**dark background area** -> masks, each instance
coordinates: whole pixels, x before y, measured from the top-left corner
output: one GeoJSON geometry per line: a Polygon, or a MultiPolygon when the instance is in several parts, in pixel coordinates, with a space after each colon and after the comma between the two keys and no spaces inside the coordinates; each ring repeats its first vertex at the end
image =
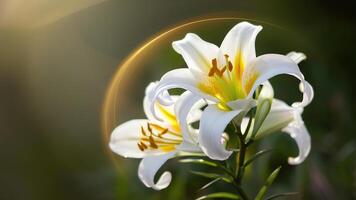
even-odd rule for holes
{"type": "MultiPolygon", "coordinates": [[[[150,1],[129,0],[125,1],[104,1],[72,12],[41,26],[30,26],[46,16],[30,19],[23,24],[0,24],[0,199],[176,199],[192,199],[197,196],[196,190],[207,181],[189,174],[189,166],[183,166],[174,171],[174,177],[171,187],[159,193],[146,188],[138,181],[136,174],[138,161],[121,160],[126,164],[114,166],[102,137],[101,120],[101,109],[106,89],[119,64],[133,50],[153,35],[173,25],[196,17],[213,14],[230,12],[234,16],[270,22],[290,31],[297,40],[291,42],[291,50],[303,51],[308,57],[302,68],[307,80],[314,86],[315,98],[311,105],[306,108],[303,117],[312,136],[312,151],[306,162],[298,166],[283,168],[280,181],[276,183],[277,190],[300,191],[299,199],[356,199],[356,164],[355,111],[353,91],[356,81],[354,77],[356,65],[355,45],[356,19],[356,5],[351,1],[318,0],[280,1],[197,0],[193,1],[185,0],[177,1],[155,0],[150,1]],[[126,168],[126,173],[119,172],[116,168],[126,168]]],[[[287,51],[288,40],[283,39],[283,44],[271,44],[261,39],[259,54],[274,50],[287,51]]],[[[270,143],[261,145],[279,145],[283,151],[291,143],[286,136],[271,136],[270,143]]],[[[294,95],[287,86],[281,85],[276,88],[286,98],[294,95]]],[[[267,165],[279,162],[279,158],[271,157],[269,163],[262,162],[258,165],[267,165]]],[[[1,4],[0,11],[6,9],[5,3],[1,4]]],[[[176,161],[171,161],[170,166],[178,165],[176,161]]],[[[266,36],[273,38],[267,31],[266,36]]],[[[36,8],[39,13],[44,10],[36,8]]]]}

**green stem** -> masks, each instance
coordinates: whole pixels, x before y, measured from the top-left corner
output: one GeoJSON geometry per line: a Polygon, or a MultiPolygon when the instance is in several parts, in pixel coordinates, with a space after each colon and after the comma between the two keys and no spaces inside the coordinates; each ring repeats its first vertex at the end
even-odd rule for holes
{"type": "Polygon", "coordinates": [[[248,145],[245,144],[245,138],[243,134],[239,131],[238,130],[240,129],[236,129],[237,132],[235,133],[238,135],[239,141],[239,151],[237,154],[236,161],[237,165],[235,174],[236,174],[235,178],[234,179],[234,185],[243,200],[247,200],[249,199],[247,195],[241,186],[244,173],[244,165],[246,152],[248,145]]]}
{"type": "Polygon", "coordinates": [[[243,176],[244,174],[244,170],[243,168],[245,160],[246,149],[246,145],[242,142],[240,142],[240,150],[237,155],[237,166],[236,171],[237,169],[236,175],[236,179],[238,184],[241,185],[243,176]]]}

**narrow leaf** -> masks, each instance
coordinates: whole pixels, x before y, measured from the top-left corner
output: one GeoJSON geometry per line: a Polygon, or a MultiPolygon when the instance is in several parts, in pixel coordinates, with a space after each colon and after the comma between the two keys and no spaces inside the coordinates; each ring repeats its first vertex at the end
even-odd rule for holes
{"type": "Polygon", "coordinates": [[[215,183],[223,179],[221,178],[217,178],[209,182],[200,188],[199,190],[203,190],[215,183]]]}
{"type": "Polygon", "coordinates": [[[256,200],[262,200],[264,197],[267,191],[267,190],[272,184],[278,175],[281,168],[281,166],[280,166],[276,169],[270,174],[262,188],[260,189],[255,199],[256,200]]]}
{"type": "Polygon", "coordinates": [[[190,171],[192,174],[200,176],[207,178],[214,179],[223,177],[222,176],[222,175],[214,173],[199,172],[197,171],[190,171]]]}
{"type": "Polygon", "coordinates": [[[275,199],[280,197],[291,196],[298,195],[298,192],[291,192],[289,193],[284,193],[273,195],[267,198],[266,200],[270,200],[275,199]]]}
{"type": "Polygon", "coordinates": [[[228,183],[231,183],[232,181],[232,180],[220,174],[212,173],[201,172],[195,171],[190,171],[191,174],[192,172],[192,174],[200,176],[211,179],[215,179],[219,178],[224,181],[228,183]]]}
{"type": "Polygon", "coordinates": [[[198,159],[186,158],[188,159],[183,159],[179,160],[179,162],[184,163],[194,163],[199,164],[206,165],[214,167],[218,167],[218,164],[214,162],[210,161],[207,161],[203,159],[198,159]]]}
{"type": "Polygon", "coordinates": [[[246,167],[253,162],[258,158],[265,154],[273,151],[273,149],[270,149],[266,150],[262,150],[258,152],[252,156],[251,157],[251,158],[246,161],[243,167],[246,167]]]}
{"type": "Polygon", "coordinates": [[[216,192],[218,193],[214,193],[203,196],[196,199],[197,200],[209,199],[216,198],[234,199],[241,199],[240,197],[235,194],[223,192],[216,192]]]}

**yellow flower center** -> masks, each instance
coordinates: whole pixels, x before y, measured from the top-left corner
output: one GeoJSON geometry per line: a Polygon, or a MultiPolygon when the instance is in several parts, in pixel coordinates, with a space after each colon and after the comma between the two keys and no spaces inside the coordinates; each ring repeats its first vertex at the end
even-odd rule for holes
{"type": "Polygon", "coordinates": [[[255,74],[247,79],[248,80],[244,87],[242,85],[242,75],[244,71],[244,63],[241,54],[239,54],[235,57],[234,64],[229,60],[229,56],[225,54],[225,66],[219,68],[217,63],[217,59],[215,57],[211,62],[211,67],[206,78],[202,82],[198,83],[198,88],[204,92],[213,96],[217,98],[220,102],[221,106],[226,107],[226,103],[232,101],[239,99],[245,98],[250,90],[254,82],[257,78],[259,74],[255,74]]]}
{"type": "Polygon", "coordinates": [[[165,120],[170,126],[164,127],[155,123],[150,123],[148,122],[145,126],[141,126],[141,133],[140,140],[137,144],[139,149],[142,151],[149,149],[159,149],[166,152],[170,151],[175,150],[175,146],[181,144],[182,140],[182,135],[176,118],[174,114],[170,112],[167,108],[157,103],[157,106],[160,112],[163,116],[165,120]]]}

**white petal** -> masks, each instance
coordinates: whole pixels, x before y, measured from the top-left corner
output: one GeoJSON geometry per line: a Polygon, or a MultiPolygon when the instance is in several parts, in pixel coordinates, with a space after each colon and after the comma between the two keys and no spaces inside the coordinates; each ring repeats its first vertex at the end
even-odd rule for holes
{"type": "Polygon", "coordinates": [[[177,117],[183,136],[184,141],[190,141],[193,143],[197,143],[195,135],[191,135],[195,133],[191,133],[188,127],[188,124],[187,119],[188,115],[192,110],[193,105],[198,102],[198,101],[202,99],[189,91],[185,91],[179,98],[174,107],[175,113],[177,117]]]}
{"type": "Polygon", "coordinates": [[[294,107],[304,107],[308,105],[313,99],[314,95],[314,91],[312,86],[306,81],[302,81],[299,86],[300,91],[303,93],[303,101],[301,102],[296,102],[291,105],[294,107]]]}
{"type": "Polygon", "coordinates": [[[286,56],[277,54],[267,54],[260,56],[253,60],[249,65],[244,72],[243,77],[242,83],[243,87],[250,98],[252,96],[257,86],[261,84],[267,80],[277,75],[284,74],[292,75],[300,80],[304,85],[306,89],[303,94],[303,101],[297,106],[305,106],[310,103],[312,99],[310,96],[310,89],[312,89],[309,84],[307,84],[302,73],[301,73],[297,64],[293,60],[286,56]],[[256,80],[252,79],[256,78],[256,80]]]}
{"type": "Polygon", "coordinates": [[[190,70],[185,68],[181,68],[179,69],[175,69],[170,71],[163,75],[161,79],[157,85],[154,92],[153,92],[148,96],[151,103],[151,104],[150,108],[152,113],[155,114],[154,105],[154,103],[158,97],[162,93],[170,89],[175,88],[182,88],[188,90],[197,95],[203,98],[213,101],[217,102],[218,100],[214,97],[203,92],[197,87],[198,83],[197,83],[195,78],[192,74],[190,70]]]}
{"type": "MultiPolygon", "coordinates": [[[[162,105],[169,106],[173,104],[174,104],[174,96],[172,96],[167,92],[169,91],[163,91],[157,98],[158,102],[162,105]]],[[[155,91],[158,84],[158,81],[154,82],[151,82],[146,88],[145,92],[145,96],[149,97],[153,95],[154,95],[154,91],[155,91]]]]}
{"type": "Polygon", "coordinates": [[[173,42],[172,45],[175,51],[183,56],[184,59],[189,68],[190,69],[195,71],[207,73],[211,67],[212,59],[216,58],[218,54],[219,48],[215,45],[207,42],[203,40],[197,35],[192,33],[188,33],[184,39],[177,41],[173,42]]]}
{"type": "Polygon", "coordinates": [[[296,142],[298,146],[299,151],[299,155],[296,157],[289,157],[288,160],[289,164],[294,165],[302,163],[308,155],[310,151],[311,147],[311,139],[308,131],[305,126],[303,121],[299,113],[295,111],[295,120],[291,123],[285,128],[284,127],[283,131],[289,134],[296,142]]]}
{"type": "Polygon", "coordinates": [[[304,53],[298,52],[293,51],[293,52],[288,53],[286,56],[293,60],[297,65],[299,63],[307,58],[305,54],[304,53]]]}
{"type": "Polygon", "coordinates": [[[157,156],[152,156],[144,158],[140,163],[138,171],[138,175],[140,179],[146,186],[156,190],[161,190],[165,188],[170,184],[172,177],[171,173],[167,171],[164,172],[160,177],[157,182],[155,184],[154,179],[155,175],[161,166],[169,159],[175,156],[175,152],[170,153],[157,156]]]}
{"type": "Polygon", "coordinates": [[[151,120],[155,120],[155,118],[150,108],[151,103],[149,97],[154,91],[156,87],[157,83],[153,82],[146,87],[144,100],[143,101],[143,106],[144,112],[147,118],[147,119],[151,120]]]}
{"type": "Polygon", "coordinates": [[[231,101],[227,103],[228,107],[232,109],[233,110],[248,110],[253,107],[256,106],[256,101],[254,99],[250,98],[245,98],[247,99],[240,99],[233,101],[231,101]]]}
{"type": "Polygon", "coordinates": [[[288,161],[291,164],[300,164],[306,158],[309,153],[311,147],[311,143],[309,134],[307,130],[301,117],[302,108],[294,108],[288,105],[282,101],[275,99],[272,104],[272,107],[270,112],[257,134],[257,139],[265,136],[276,131],[281,130],[289,134],[296,142],[298,146],[299,151],[299,155],[295,158],[289,158],[288,161]]]}
{"type": "Polygon", "coordinates": [[[220,57],[226,54],[229,55],[233,65],[236,66],[238,65],[239,59],[242,59],[242,62],[246,64],[256,57],[255,48],[255,40],[258,33],[262,30],[262,26],[256,26],[251,24],[247,22],[241,22],[233,27],[227,34],[224,39],[221,45],[220,50],[220,57]],[[237,58],[240,54],[241,58],[237,58]]]}
{"type": "Polygon", "coordinates": [[[272,106],[270,112],[261,126],[256,135],[256,139],[262,138],[263,137],[267,135],[280,130],[284,128],[290,123],[294,120],[294,113],[295,109],[294,108],[289,106],[285,103],[282,101],[275,99],[274,99],[272,103],[272,106]]]}
{"type": "Polygon", "coordinates": [[[213,104],[208,106],[203,112],[199,128],[200,128],[199,137],[199,143],[204,153],[210,158],[216,160],[224,160],[228,158],[232,153],[231,151],[227,151],[222,141],[222,135],[225,129],[228,124],[232,119],[243,111],[243,110],[224,111],[219,109],[217,105],[213,104]]]}
{"type": "Polygon", "coordinates": [[[202,108],[208,104],[208,102],[203,99],[201,99],[195,103],[191,109],[191,112],[188,114],[187,119],[188,124],[191,124],[200,120],[202,113],[202,108]]]}
{"type": "Polygon", "coordinates": [[[258,98],[260,99],[269,98],[267,99],[272,99],[274,96],[274,91],[272,86],[269,81],[265,81],[267,82],[264,82],[258,98]]]}
{"type": "Polygon", "coordinates": [[[201,148],[196,144],[194,142],[194,144],[188,141],[183,141],[181,144],[176,147],[177,151],[190,152],[202,152],[201,148]]]}
{"type": "Polygon", "coordinates": [[[159,82],[151,82],[146,88],[145,92],[145,96],[143,102],[143,106],[144,112],[147,117],[150,121],[162,121],[162,114],[160,114],[160,112],[155,113],[160,110],[156,106],[158,103],[163,106],[167,107],[169,110],[175,102],[178,97],[173,95],[169,95],[168,91],[164,91],[159,94],[154,98],[152,97],[155,95],[155,91],[157,87],[158,83],[159,82]]]}
{"type": "Polygon", "coordinates": [[[112,151],[124,157],[141,158],[150,155],[157,155],[165,153],[159,150],[149,150],[141,151],[138,147],[137,143],[139,142],[140,138],[141,130],[141,126],[146,126],[148,121],[143,119],[138,119],[134,120],[131,120],[124,123],[115,128],[111,135],[109,146],[112,151]]]}

